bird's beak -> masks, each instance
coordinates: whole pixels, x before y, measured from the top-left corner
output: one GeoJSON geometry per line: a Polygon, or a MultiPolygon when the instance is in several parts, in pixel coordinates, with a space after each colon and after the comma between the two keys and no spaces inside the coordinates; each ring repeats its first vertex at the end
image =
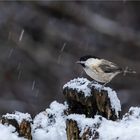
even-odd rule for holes
{"type": "Polygon", "coordinates": [[[76,64],[81,64],[81,61],[76,61],[76,64]]]}

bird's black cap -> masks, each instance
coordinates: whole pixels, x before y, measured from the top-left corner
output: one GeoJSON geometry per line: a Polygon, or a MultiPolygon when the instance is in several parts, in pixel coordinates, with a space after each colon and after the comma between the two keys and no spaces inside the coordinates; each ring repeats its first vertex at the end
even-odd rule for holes
{"type": "Polygon", "coordinates": [[[90,58],[98,58],[98,57],[90,55],[84,55],[86,56],[82,56],[80,59],[80,61],[85,61],[90,58]]]}

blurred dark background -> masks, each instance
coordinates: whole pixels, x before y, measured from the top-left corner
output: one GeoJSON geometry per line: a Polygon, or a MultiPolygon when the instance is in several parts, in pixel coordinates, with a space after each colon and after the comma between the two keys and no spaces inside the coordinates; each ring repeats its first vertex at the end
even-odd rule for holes
{"type": "Polygon", "coordinates": [[[12,112],[16,110],[29,113],[34,115],[47,108],[52,101],[56,100],[59,102],[63,102],[64,100],[62,92],[63,85],[70,80],[77,77],[86,77],[91,80],[83,71],[81,67],[75,63],[80,57],[87,54],[91,54],[103,58],[113,61],[123,67],[127,66],[134,69],[138,73],[134,75],[132,74],[125,76],[120,75],[113,80],[108,86],[109,86],[116,90],[121,101],[123,113],[127,111],[130,106],[140,106],[140,25],[140,2],[128,2],[127,0],[121,1],[112,1],[104,2],[106,1],[81,2],[76,0],[71,2],[45,1],[41,1],[27,2],[29,1],[0,2],[0,114],[3,114],[7,112],[12,112]]]}

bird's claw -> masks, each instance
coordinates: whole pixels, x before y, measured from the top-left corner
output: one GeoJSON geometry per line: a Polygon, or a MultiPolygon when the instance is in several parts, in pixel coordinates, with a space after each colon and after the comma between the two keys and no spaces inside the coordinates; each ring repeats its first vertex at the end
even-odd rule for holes
{"type": "Polygon", "coordinates": [[[87,86],[90,88],[92,88],[93,84],[97,84],[99,82],[97,82],[93,80],[93,81],[90,82],[87,86]]]}

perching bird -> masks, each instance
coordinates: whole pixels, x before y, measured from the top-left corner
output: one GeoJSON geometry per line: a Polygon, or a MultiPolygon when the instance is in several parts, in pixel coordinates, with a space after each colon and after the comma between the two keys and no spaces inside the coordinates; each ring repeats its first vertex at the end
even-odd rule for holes
{"type": "Polygon", "coordinates": [[[84,70],[85,70],[86,74],[96,81],[99,82],[104,83],[104,85],[105,85],[111,81],[115,76],[121,73],[125,75],[127,73],[136,73],[136,72],[132,70],[127,68],[125,69],[124,69],[120,67],[116,64],[104,59],[101,59],[97,57],[89,55],[87,55],[82,57],[81,56],[80,61],[75,62],[78,63],[82,65],[84,70]]]}

